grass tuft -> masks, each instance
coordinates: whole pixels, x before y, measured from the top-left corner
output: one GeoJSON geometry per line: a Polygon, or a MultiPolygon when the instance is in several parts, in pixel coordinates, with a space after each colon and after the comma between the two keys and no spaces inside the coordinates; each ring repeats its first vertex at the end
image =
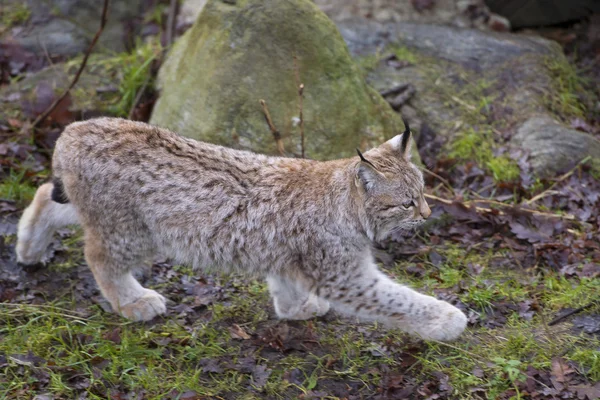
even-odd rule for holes
{"type": "Polygon", "coordinates": [[[571,117],[583,117],[586,109],[581,97],[584,92],[585,94],[584,83],[581,76],[577,72],[576,67],[563,57],[549,57],[545,59],[545,64],[552,78],[552,93],[546,96],[546,100],[548,108],[553,111],[566,118],[571,117]]]}
{"type": "Polygon", "coordinates": [[[490,172],[496,182],[512,182],[518,180],[520,175],[520,170],[515,160],[512,159],[505,155],[494,156],[493,152],[494,142],[492,138],[492,133],[488,131],[477,132],[473,129],[469,129],[459,135],[455,140],[450,143],[450,157],[455,158],[461,161],[474,161],[481,167],[490,172]]]}

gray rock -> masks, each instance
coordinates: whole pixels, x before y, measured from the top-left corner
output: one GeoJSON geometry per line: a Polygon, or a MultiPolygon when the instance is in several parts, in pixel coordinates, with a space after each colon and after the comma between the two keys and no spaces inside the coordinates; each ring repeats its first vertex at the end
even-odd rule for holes
{"type": "MultiPolygon", "coordinates": [[[[83,52],[88,46],[100,25],[100,20],[103,4],[102,0],[93,1],[85,0],[28,0],[26,4],[31,14],[25,26],[9,29],[0,36],[0,44],[10,44],[22,46],[25,50],[40,54],[46,51],[51,57],[63,55],[70,56],[83,52]]],[[[120,52],[125,50],[125,41],[128,23],[142,14],[142,0],[128,0],[126,1],[112,1],[110,5],[108,22],[99,40],[97,51],[101,49],[120,52]]]]}
{"type": "Polygon", "coordinates": [[[591,135],[568,128],[546,115],[533,116],[517,129],[517,133],[513,136],[513,144],[520,146],[530,154],[530,160],[532,167],[546,175],[552,175],[552,173],[563,171],[573,166],[586,157],[600,158],[600,141],[591,135]]]}
{"type": "Polygon", "coordinates": [[[191,29],[177,41],[160,70],[158,84],[161,93],[153,111],[151,123],[167,127],[189,137],[238,148],[248,149],[276,155],[276,146],[258,101],[265,99],[274,123],[281,134],[287,153],[300,154],[300,138],[297,83],[305,84],[303,106],[307,158],[328,159],[355,155],[355,147],[368,148],[402,131],[403,125],[399,117],[376,91],[366,85],[362,73],[352,60],[343,40],[333,23],[310,0],[240,0],[236,2],[209,0],[191,29]]]}
{"type": "MultiPolygon", "coordinates": [[[[358,62],[363,64],[379,53],[379,57],[395,53],[400,60],[409,63],[404,67],[382,60],[372,66],[367,76],[368,81],[377,91],[398,85],[410,83],[416,87],[416,93],[407,104],[416,110],[419,120],[425,123],[449,142],[466,131],[486,132],[501,144],[521,126],[541,127],[527,122],[534,116],[545,116],[543,120],[568,119],[570,115],[556,115],[550,99],[557,99],[559,95],[556,83],[556,78],[549,65],[562,65],[567,63],[561,49],[556,43],[538,37],[415,23],[387,24],[355,19],[339,22],[339,29],[358,62]]],[[[539,134],[525,140],[523,135],[536,129],[525,129],[519,138],[510,142],[512,146],[521,146],[532,150],[534,170],[541,175],[551,174],[565,165],[562,161],[567,156],[576,162],[588,155],[599,157],[595,138],[564,128],[556,139],[539,134]],[[564,141],[564,146],[555,146],[559,138],[564,141]],[[575,155],[578,149],[585,149],[580,156],[575,155]],[[548,144],[536,143],[543,140],[548,140],[548,144]]],[[[405,113],[409,110],[406,105],[401,111],[405,113]]]]}
{"type": "Polygon", "coordinates": [[[348,1],[332,0],[313,0],[335,23],[354,18],[367,18],[379,22],[392,22],[396,23],[409,21],[432,24],[450,25],[460,27],[470,27],[482,29],[488,29],[490,21],[494,20],[495,15],[491,13],[483,0],[356,0],[348,1]]]}
{"type": "MultiPolygon", "coordinates": [[[[79,63],[60,63],[31,74],[19,81],[7,86],[0,88],[0,121],[5,121],[10,118],[25,119],[33,119],[43,112],[69,85],[79,67],[79,63]]],[[[57,107],[56,112],[66,119],[70,114],[74,117],[83,118],[99,114],[105,114],[109,107],[117,103],[121,96],[118,89],[121,69],[115,61],[103,66],[102,59],[95,57],[82,74],[76,86],[71,90],[64,107],[57,107]]],[[[67,120],[61,123],[71,122],[67,120]]]]}

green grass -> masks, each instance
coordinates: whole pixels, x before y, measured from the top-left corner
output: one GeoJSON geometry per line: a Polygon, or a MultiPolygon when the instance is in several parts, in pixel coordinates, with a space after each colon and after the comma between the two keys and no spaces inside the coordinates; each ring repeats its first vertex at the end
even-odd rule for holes
{"type": "MultiPolygon", "coordinates": [[[[0,24],[7,28],[26,22],[31,16],[31,11],[25,2],[14,2],[9,5],[3,5],[0,9],[0,24]]],[[[2,27],[0,27],[0,32],[2,32],[2,27]]]]}
{"type": "Polygon", "coordinates": [[[503,155],[498,156],[494,156],[493,149],[495,145],[490,131],[476,131],[472,129],[468,129],[460,134],[449,144],[449,156],[463,162],[468,161],[474,161],[481,167],[490,172],[496,182],[510,182],[518,180],[520,174],[520,170],[516,162],[507,156],[503,155]]]}
{"type": "MultiPolygon", "coordinates": [[[[387,374],[401,373],[420,383],[438,379],[440,373],[448,376],[452,394],[457,399],[495,398],[512,389],[518,399],[527,397],[520,391],[528,367],[549,371],[555,357],[573,362],[578,372],[591,381],[600,380],[600,339],[570,330],[567,323],[549,327],[548,322],[564,308],[575,308],[590,303],[600,290],[600,280],[587,278],[566,278],[553,271],[521,270],[518,266],[494,268],[494,260],[505,258],[503,251],[481,250],[477,245],[468,249],[458,245],[441,243],[435,249],[442,261],[436,266],[426,257],[398,263],[390,272],[400,281],[429,294],[452,293],[483,321],[493,318],[500,308],[505,307],[506,322],[493,330],[479,325],[470,329],[455,343],[419,342],[398,331],[373,324],[357,325],[351,320],[317,320],[289,323],[290,329],[301,329],[310,347],[307,351],[281,350],[272,347],[264,337],[270,327],[282,324],[273,320],[268,290],[263,282],[232,276],[215,276],[215,281],[229,293],[224,300],[205,307],[201,318],[186,322],[174,315],[149,323],[134,323],[107,312],[89,300],[82,302],[76,299],[77,282],[68,282],[55,293],[43,293],[49,300],[41,305],[0,303],[0,357],[5,356],[7,365],[0,376],[0,398],[14,398],[49,392],[57,398],[74,398],[84,391],[91,399],[104,399],[125,391],[141,392],[147,399],[162,399],[176,392],[193,391],[202,396],[248,398],[296,398],[314,391],[328,392],[335,385],[351,385],[366,396],[375,395],[378,387],[387,383],[387,374]],[[272,372],[263,387],[256,387],[252,373],[235,366],[248,356],[272,372]],[[525,301],[535,301],[536,311],[529,320],[511,309],[525,301]],[[233,339],[228,331],[233,324],[239,325],[252,337],[248,340],[233,339]],[[218,360],[223,370],[217,373],[204,372],[203,361],[218,360]],[[417,261],[425,272],[418,278],[408,273],[407,266],[417,261]],[[30,353],[46,361],[34,365],[21,357],[30,353]],[[48,380],[42,391],[36,391],[41,376],[48,380]],[[74,388],[73,379],[80,380],[84,387],[74,388]],[[409,355],[415,359],[413,364],[403,365],[409,355]],[[291,371],[297,371],[294,380],[290,376],[291,371]]],[[[60,254],[48,268],[48,274],[67,274],[83,262],[80,230],[62,239],[60,254]]],[[[151,287],[170,297],[183,278],[196,274],[190,267],[174,266],[172,276],[151,287]]],[[[11,193],[26,192],[21,186],[28,180],[24,172],[12,172],[12,178],[3,180],[1,187],[15,187],[11,193]]],[[[179,299],[184,304],[193,304],[193,295],[179,299]]],[[[4,238],[5,245],[14,246],[14,236],[4,238]]],[[[599,313],[599,305],[589,311],[599,313]]]]}
{"type": "MultiPolygon", "coordinates": [[[[236,351],[225,344],[222,333],[207,325],[196,324],[191,332],[184,327],[170,321],[150,327],[126,322],[118,317],[97,311],[83,319],[72,312],[73,305],[58,303],[56,307],[50,305],[45,307],[0,305],[3,310],[0,320],[0,335],[4,338],[0,344],[0,353],[13,354],[26,354],[30,351],[34,354],[52,362],[40,367],[49,374],[51,383],[50,388],[54,395],[68,397],[74,395],[71,386],[64,383],[64,370],[73,368],[90,379],[90,393],[95,398],[103,398],[94,393],[102,393],[112,386],[122,384],[133,389],[143,388],[157,398],[167,395],[172,389],[195,390],[202,394],[208,395],[238,388],[235,373],[226,373],[217,381],[202,382],[193,371],[196,362],[204,358],[219,357],[225,355],[235,355],[236,351]],[[115,330],[119,331],[118,335],[120,342],[114,342],[108,334],[115,330]],[[102,362],[108,366],[100,371],[94,371],[94,366],[102,362]],[[164,338],[169,338],[169,348],[158,345],[164,338]]],[[[11,376],[11,367],[3,383],[0,379],[1,396],[7,397],[27,381],[19,376],[11,376]]]]}
{"type": "Polygon", "coordinates": [[[411,64],[415,64],[418,62],[418,58],[417,54],[406,47],[402,46],[390,46],[384,51],[379,51],[374,54],[367,56],[365,56],[355,59],[357,65],[365,77],[370,72],[375,70],[377,68],[384,57],[390,54],[394,54],[398,60],[407,62],[411,64]]]}
{"type": "Polygon", "coordinates": [[[25,168],[18,171],[14,170],[10,170],[9,175],[0,181],[0,199],[14,201],[20,205],[24,205],[30,202],[33,198],[37,189],[37,188],[33,186],[27,178],[28,171],[25,168]]]}
{"type": "Polygon", "coordinates": [[[418,62],[418,58],[417,53],[416,53],[404,46],[392,46],[390,49],[395,56],[401,61],[405,61],[411,64],[415,64],[418,62]]]}
{"type": "Polygon", "coordinates": [[[467,264],[489,266],[494,258],[503,255],[473,250],[467,253],[460,247],[448,245],[441,249],[436,249],[445,261],[438,267],[425,263],[425,276],[417,278],[405,272],[408,263],[399,263],[393,271],[400,280],[424,292],[432,293],[436,290],[452,288],[459,293],[458,298],[483,318],[492,313],[499,303],[517,304],[526,300],[538,301],[540,308],[530,321],[522,317],[515,311],[509,314],[505,326],[497,329],[473,328],[460,341],[449,344],[428,342],[424,352],[419,356],[421,379],[440,372],[448,375],[456,397],[462,399],[481,398],[471,390],[475,387],[482,388],[486,394],[484,398],[494,398],[509,389],[517,389],[517,383],[523,381],[528,366],[549,370],[553,358],[558,357],[578,363],[580,372],[593,382],[600,378],[600,340],[590,335],[580,334],[560,326],[548,326],[548,321],[561,310],[568,307],[575,308],[590,303],[600,291],[599,279],[581,278],[566,279],[554,273],[541,275],[535,271],[529,271],[483,268],[479,274],[470,274],[466,268],[467,264]]]}
{"type": "Polygon", "coordinates": [[[145,85],[152,87],[153,83],[152,71],[150,67],[152,62],[159,56],[162,50],[159,45],[153,43],[149,43],[144,45],[138,45],[134,51],[130,54],[123,54],[114,61],[118,64],[122,66],[122,75],[119,88],[120,96],[120,101],[111,108],[111,112],[118,116],[126,117],[134,105],[139,90],[145,85]]]}
{"type": "MultiPolygon", "coordinates": [[[[218,278],[219,285],[235,290],[236,294],[207,307],[205,317],[185,325],[174,316],[149,324],[127,322],[118,316],[102,311],[99,306],[89,303],[83,307],[73,299],[62,298],[40,305],[0,304],[0,354],[8,355],[6,374],[0,378],[0,397],[14,398],[19,392],[34,388],[41,371],[49,377],[48,391],[58,397],[70,398],[77,395],[70,378],[74,373],[90,382],[85,391],[91,399],[107,398],[113,389],[142,391],[148,399],[164,398],[173,390],[183,393],[190,390],[205,396],[225,396],[232,393],[245,393],[246,398],[295,398],[315,390],[327,391],[328,386],[340,382],[353,385],[367,394],[383,383],[382,371],[399,371],[422,382],[442,373],[448,376],[454,397],[463,399],[478,398],[473,388],[480,388],[487,398],[494,398],[510,389],[518,390],[528,366],[549,371],[553,357],[559,357],[575,362],[582,374],[591,380],[600,378],[600,341],[588,335],[578,334],[561,327],[549,327],[546,322],[564,307],[576,307],[590,301],[600,289],[598,282],[591,279],[565,279],[552,273],[541,275],[534,271],[507,270],[489,267],[493,259],[504,255],[475,249],[468,252],[458,246],[444,245],[436,249],[444,261],[437,267],[424,260],[425,276],[419,279],[406,273],[407,262],[399,263],[392,272],[402,281],[425,292],[450,291],[457,293],[460,300],[485,319],[500,304],[536,299],[540,308],[530,321],[511,311],[505,325],[495,329],[471,328],[460,341],[448,344],[433,342],[418,344],[400,332],[368,323],[358,328],[352,321],[316,320],[291,324],[310,332],[315,342],[310,352],[268,350],[270,346],[261,339],[267,327],[277,323],[269,319],[269,298],[264,283],[235,277],[218,278]],[[266,366],[272,372],[264,386],[249,392],[247,388],[254,383],[251,373],[227,366],[251,354],[257,364],[266,366]],[[227,329],[233,324],[241,325],[252,337],[249,341],[233,340],[227,329]],[[219,373],[204,373],[200,364],[207,359],[221,360],[223,371],[219,373]],[[37,366],[26,365],[11,355],[25,355],[29,352],[48,361],[37,366]],[[408,350],[417,361],[408,367],[401,365],[408,350]],[[487,266],[472,273],[466,264],[487,266]],[[290,381],[289,371],[297,371],[297,381],[290,381]],[[249,354],[247,344],[257,346],[249,354]]],[[[167,294],[168,286],[194,271],[185,267],[175,267],[172,280],[153,287],[167,294]]],[[[80,258],[66,255],[64,265],[50,266],[53,271],[66,273],[70,263],[80,263],[80,258]]],[[[62,243],[68,247],[78,247],[80,238],[77,232],[62,243]]]]}
{"type": "MultiPolygon", "coordinates": [[[[106,112],[114,116],[127,117],[135,103],[140,90],[144,87],[146,91],[152,91],[154,86],[154,72],[151,67],[153,62],[161,56],[163,49],[158,41],[155,40],[143,43],[139,42],[131,53],[122,53],[110,56],[99,54],[91,54],[86,71],[91,75],[111,77],[110,82],[118,83],[118,93],[108,94],[103,97],[103,107],[106,112]]],[[[84,103],[86,97],[98,95],[95,93],[85,93],[86,88],[76,86],[73,90],[74,95],[84,103]]],[[[78,68],[81,62],[81,57],[76,57],[66,62],[67,70],[71,74],[78,68]]]]}
{"type": "Polygon", "coordinates": [[[581,99],[585,92],[583,79],[577,72],[576,67],[563,57],[549,57],[544,61],[552,79],[552,92],[545,96],[547,105],[549,109],[566,118],[577,117],[583,117],[586,110],[587,109],[581,99]]]}

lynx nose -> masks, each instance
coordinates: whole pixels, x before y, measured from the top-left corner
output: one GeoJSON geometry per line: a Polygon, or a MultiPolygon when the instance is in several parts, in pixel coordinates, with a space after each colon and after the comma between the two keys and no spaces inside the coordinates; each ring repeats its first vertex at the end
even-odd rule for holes
{"type": "Polygon", "coordinates": [[[423,219],[427,219],[431,214],[431,210],[428,205],[425,199],[423,198],[422,198],[420,203],[420,215],[421,215],[423,219]]]}

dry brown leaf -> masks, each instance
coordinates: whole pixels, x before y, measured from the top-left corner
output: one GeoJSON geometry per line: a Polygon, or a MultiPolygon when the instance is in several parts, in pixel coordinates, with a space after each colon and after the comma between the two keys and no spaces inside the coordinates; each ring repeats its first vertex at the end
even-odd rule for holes
{"type": "Polygon", "coordinates": [[[249,340],[251,337],[243,328],[236,324],[233,324],[232,326],[228,328],[230,334],[233,339],[244,340],[249,340]]]}

